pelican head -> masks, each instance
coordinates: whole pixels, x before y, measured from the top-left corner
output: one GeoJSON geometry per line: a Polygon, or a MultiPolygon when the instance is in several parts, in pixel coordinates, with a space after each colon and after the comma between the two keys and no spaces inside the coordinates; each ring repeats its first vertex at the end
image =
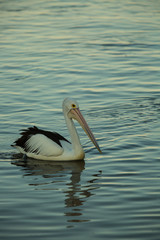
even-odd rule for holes
{"type": "Polygon", "coordinates": [[[66,113],[68,117],[68,118],[77,120],[81,126],[92,142],[101,154],[101,150],[92,132],[84,118],[81,112],[80,111],[78,103],[73,99],[69,98],[65,98],[67,99],[64,99],[63,104],[63,109],[64,113],[66,113]]]}

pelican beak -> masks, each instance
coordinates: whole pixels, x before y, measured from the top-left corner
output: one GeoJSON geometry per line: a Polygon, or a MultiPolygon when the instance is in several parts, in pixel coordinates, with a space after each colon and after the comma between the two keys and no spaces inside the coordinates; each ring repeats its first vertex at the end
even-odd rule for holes
{"type": "Polygon", "coordinates": [[[84,118],[79,109],[80,108],[74,108],[70,110],[71,113],[73,118],[77,120],[81,126],[92,142],[101,154],[102,152],[93,134],[84,118]]]}

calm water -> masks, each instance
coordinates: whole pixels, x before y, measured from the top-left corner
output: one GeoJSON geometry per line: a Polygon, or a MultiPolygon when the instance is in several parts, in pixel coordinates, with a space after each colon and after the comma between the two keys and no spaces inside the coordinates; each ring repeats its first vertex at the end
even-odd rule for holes
{"type": "Polygon", "coordinates": [[[0,172],[0,237],[4,240],[12,239],[21,240],[36,239],[40,240],[63,239],[129,239],[160,240],[160,234],[160,1],[127,0],[71,1],[8,0],[0,2],[0,72],[1,85],[0,96],[1,105],[0,172]],[[75,162],[45,162],[30,160],[25,163],[10,145],[19,135],[19,130],[29,126],[36,125],[47,130],[57,131],[68,138],[68,134],[64,121],[61,106],[63,99],[69,96],[76,98],[79,102],[82,112],[96,136],[103,151],[103,155],[98,153],[81,128],[77,125],[79,134],[86,153],[85,161],[75,162]]]}

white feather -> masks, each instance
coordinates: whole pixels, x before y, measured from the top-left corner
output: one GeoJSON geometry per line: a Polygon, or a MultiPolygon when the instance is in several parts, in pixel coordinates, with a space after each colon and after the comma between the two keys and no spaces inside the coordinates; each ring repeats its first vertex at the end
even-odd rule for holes
{"type": "Polygon", "coordinates": [[[29,152],[34,153],[36,150],[37,155],[48,156],[57,156],[62,155],[62,154],[64,150],[63,148],[53,141],[45,136],[46,135],[41,134],[38,134],[31,136],[29,140],[26,143],[26,145],[29,150],[29,152]]]}

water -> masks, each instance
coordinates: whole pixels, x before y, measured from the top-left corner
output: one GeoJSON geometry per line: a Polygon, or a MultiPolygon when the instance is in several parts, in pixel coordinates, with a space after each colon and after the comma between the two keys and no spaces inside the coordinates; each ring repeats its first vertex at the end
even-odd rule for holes
{"type": "Polygon", "coordinates": [[[15,239],[47,239],[132,239],[159,240],[160,232],[160,137],[160,37],[160,1],[155,0],[149,1],[116,0],[112,1],[40,1],[36,0],[16,1],[0,1],[0,68],[1,88],[0,92],[1,110],[1,130],[0,173],[1,177],[0,192],[0,235],[2,240],[15,239]],[[76,124],[86,155],[85,161],[75,162],[45,162],[29,160],[25,162],[10,145],[19,135],[19,130],[33,125],[58,132],[68,138],[68,134],[64,121],[61,106],[63,99],[70,96],[78,100],[82,112],[94,133],[102,149],[103,154],[99,154],[80,127],[76,124]]]}

